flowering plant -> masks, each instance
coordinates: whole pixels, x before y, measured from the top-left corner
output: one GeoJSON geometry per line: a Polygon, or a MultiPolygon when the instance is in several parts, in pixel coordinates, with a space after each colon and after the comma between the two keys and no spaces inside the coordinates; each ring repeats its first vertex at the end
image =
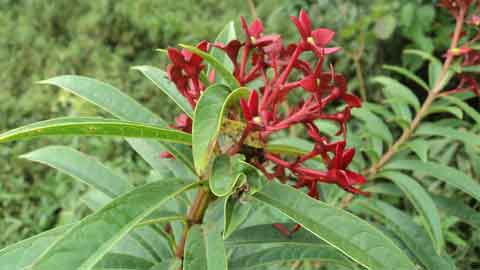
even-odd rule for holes
{"type": "Polygon", "coordinates": [[[165,72],[152,66],[135,67],[163,91],[182,111],[172,125],[110,85],[88,78],[70,75],[57,77],[41,82],[60,87],[106,110],[117,118],[58,118],[28,125],[0,135],[0,142],[50,135],[120,136],[153,167],[152,182],[137,187],[96,161],[66,146],[50,146],[25,154],[24,158],[52,166],[90,185],[95,191],[88,193],[85,199],[94,213],[78,222],[57,228],[0,251],[0,264],[10,269],[111,269],[121,267],[127,269],[244,269],[297,262],[317,268],[321,266],[375,269],[454,269],[446,245],[445,235],[437,207],[449,208],[448,198],[435,199],[414,179],[435,178],[480,200],[480,185],[471,178],[478,173],[478,128],[467,123],[449,122],[435,123],[427,116],[440,112],[465,112],[480,125],[480,115],[464,101],[479,92],[473,72],[478,60],[474,44],[479,36],[464,33],[465,24],[479,26],[473,1],[445,1],[440,3],[455,17],[456,25],[450,47],[443,62],[421,51],[406,51],[429,61],[429,85],[416,75],[400,67],[393,69],[430,91],[422,104],[407,86],[390,77],[378,76],[372,81],[384,85],[385,107],[364,101],[348,91],[347,78],[336,72],[328,57],[341,51],[339,47],[330,46],[336,33],[326,28],[315,28],[306,11],[291,19],[299,34],[298,42],[286,45],[279,34],[265,35],[262,22],[257,18],[249,24],[241,18],[244,39],[237,39],[233,22],[228,24],[214,42],[201,41],[197,46],[181,45],[183,49],[169,48],[163,51],[171,61],[165,72]],[[429,151],[442,152],[445,144],[430,146],[426,137],[443,136],[448,142],[460,140],[466,147],[459,156],[469,156],[473,174],[441,164],[429,151]],[[414,222],[410,216],[391,205],[403,201],[402,192],[422,219],[422,226],[414,222]],[[363,218],[375,216],[396,235],[395,239],[363,218]],[[392,123],[392,130],[401,134],[396,141],[385,121],[392,123]],[[384,194],[393,195],[392,204],[380,200],[384,194]],[[293,131],[302,134],[296,138],[285,135],[293,131]]]}

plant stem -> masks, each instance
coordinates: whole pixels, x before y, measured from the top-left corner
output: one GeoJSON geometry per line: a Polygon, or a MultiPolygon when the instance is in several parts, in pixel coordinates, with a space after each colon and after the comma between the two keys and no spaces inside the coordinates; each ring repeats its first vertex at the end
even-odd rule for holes
{"type": "MultiPolygon", "coordinates": [[[[429,94],[409,127],[404,130],[401,136],[388,150],[380,159],[380,160],[371,167],[367,172],[370,177],[375,175],[394,155],[399,150],[400,146],[406,142],[410,138],[425,116],[434,100],[439,96],[439,93],[442,89],[447,76],[448,70],[452,63],[454,57],[453,54],[449,54],[444,63],[439,77],[436,81],[433,88],[429,93],[429,94]]],[[[465,14],[465,10],[462,9],[457,19],[455,29],[450,48],[451,49],[457,48],[463,26],[465,14]]]]}
{"type": "Polygon", "coordinates": [[[360,61],[360,59],[354,58],[354,62],[356,73],[357,78],[359,82],[359,88],[362,101],[367,101],[366,87],[365,80],[364,80],[362,67],[360,61]]]}
{"type": "Polygon", "coordinates": [[[258,16],[256,12],[255,4],[254,4],[253,0],[247,0],[249,7],[252,17],[256,19],[257,17],[258,19],[258,16]]]}
{"type": "Polygon", "coordinates": [[[201,187],[198,191],[195,198],[193,203],[187,215],[187,223],[183,232],[182,238],[178,244],[175,253],[177,258],[183,259],[185,244],[187,235],[191,225],[201,223],[202,218],[206,208],[208,205],[209,197],[209,193],[208,189],[201,187]]]}

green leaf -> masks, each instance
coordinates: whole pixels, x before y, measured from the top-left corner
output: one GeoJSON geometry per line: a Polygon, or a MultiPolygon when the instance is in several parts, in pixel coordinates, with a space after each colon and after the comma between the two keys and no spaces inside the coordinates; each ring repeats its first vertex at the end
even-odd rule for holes
{"type": "Polygon", "coordinates": [[[442,98],[458,106],[459,107],[474,120],[477,124],[478,125],[480,125],[480,113],[465,102],[458,98],[453,96],[442,96],[442,98]]]}
{"type": "Polygon", "coordinates": [[[230,89],[236,89],[240,87],[240,84],[234,76],[232,72],[226,67],[223,64],[220,60],[216,58],[211,54],[205,52],[193,46],[186,45],[182,44],[180,44],[180,46],[201,57],[213,67],[220,77],[221,76],[230,89]]]}
{"type": "Polygon", "coordinates": [[[363,208],[367,209],[375,214],[380,216],[383,220],[402,241],[415,257],[429,270],[452,270],[456,268],[449,263],[445,257],[439,255],[435,252],[434,247],[427,234],[423,228],[412,221],[411,217],[392,206],[377,200],[359,200],[354,203],[359,205],[363,208]]]}
{"type": "Polygon", "coordinates": [[[142,186],[119,197],[97,212],[87,217],[78,223],[66,233],[47,248],[43,255],[29,267],[36,270],[59,268],[64,269],[82,269],[86,270],[90,269],[119,241],[137,224],[168,200],[198,184],[186,183],[175,179],[172,180],[156,182],[142,186]]]}
{"type": "Polygon", "coordinates": [[[387,164],[384,168],[386,170],[411,170],[415,172],[431,176],[452,186],[459,189],[475,198],[475,199],[480,200],[480,184],[479,184],[467,175],[462,172],[450,167],[443,165],[431,162],[424,162],[412,160],[396,160],[387,164]]]}
{"type": "Polygon", "coordinates": [[[441,196],[433,196],[434,201],[440,210],[445,212],[448,215],[457,217],[463,221],[480,230],[480,213],[476,210],[468,206],[460,200],[456,199],[449,198],[441,196]]]}
{"type": "Polygon", "coordinates": [[[12,245],[6,247],[0,250],[0,264],[4,269],[21,270],[25,269],[35,261],[45,250],[49,246],[73,226],[73,225],[67,225],[55,228],[32,237],[12,245]]]}
{"type": "Polygon", "coordinates": [[[442,82],[437,82],[440,78],[442,71],[442,63],[435,57],[426,52],[418,50],[408,49],[403,52],[406,54],[416,55],[430,62],[429,65],[428,69],[429,73],[429,83],[430,89],[434,89],[436,85],[434,84],[439,83],[440,89],[450,80],[452,74],[449,72],[451,74],[446,74],[442,82]]]}
{"type": "Polygon", "coordinates": [[[195,168],[199,175],[203,175],[209,164],[212,155],[216,145],[224,115],[225,108],[237,101],[242,97],[248,97],[249,90],[245,88],[239,88],[230,93],[227,87],[223,85],[212,85],[205,90],[197,104],[194,114],[192,133],[193,153],[195,168]]]}
{"type": "Polygon", "coordinates": [[[395,30],[397,22],[395,17],[392,15],[387,15],[378,19],[375,24],[374,27],[373,31],[378,38],[384,40],[388,39],[392,35],[395,30]]]}
{"type": "Polygon", "coordinates": [[[393,137],[387,125],[383,121],[382,119],[364,108],[358,108],[351,111],[353,116],[365,122],[365,129],[373,135],[380,138],[386,142],[390,145],[393,141],[393,137]]]}
{"type": "Polygon", "coordinates": [[[416,96],[412,91],[412,90],[407,87],[398,81],[388,77],[382,76],[377,76],[372,79],[373,82],[381,83],[380,84],[384,85],[383,90],[388,98],[392,98],[398,101],[404,101],[408,104],[412,106],[417,110],[420,108],[420,104],[416,96]]]}
{"type": "Polygon", "coordinates": [[[236,198],[236,194],[232,194],[226,198],[224,206],[224,222],[223,239],[227,238],[239,227],[240,227],[247,218],[252,208],[252,204],[248,202],[242,201],[242,198],[236,198]]]}
{"type": "Polygon", "coordinates": [[[427,162],[428,161],[428,157],[429,143],[428,141],[421,139],[416,139],[406,143],[405,146],[411,149],[423,162],[427,162]]]}
{"type": "Polygon", "coordinates": [[[415,131],[415,135],[430,136],[439,136],[448,138],[462,142],[467,145],[476,145],[476,146],[480,145],[480,136],[476,134],[470,132],[459,130],[449,127],[445,127],[440,124],[430,123],[424,123],[415,131]]]}
{"type": "Polygon", "coordinates": [[[392,181],[401,189],[425,221],[425,225],[430,237],[433,242],[437,252],[437,254],[441,254],[445,247],[445,241],[443,236],[439,213],[432,198],[422,186],[413,179],[402,173],[391,171],[387,171],[378,175],[378,177],[383,177],[392,181]]]}
{"type": "Polygon", "coordinates": [[[131,255],[116,253],[109,253],[102,258],[95,266],[95,269],[133,269],[131,270],[140,269],[148,269],[154,265],[153,263],[149,261],[142,258],[136,257],[131,255]]]}
{"type": "Polygon", "coordinates": [[[365,221],[349,213],[331,206],[322,202],[312,199],[302,192],[291,187],[274,182],[267,183],[263,190],[255,194],[254,197],[263,202],[279,210],[326,242],[333,246],[352,259],[368,269],[381,270],[409,270],[414,269],[414,265],[404,253],[393,242],[377,229],[365,221]]]}
{"type": "Polygon", "coordinates": [[[209,186],[212,193],[219,197],[225,196],[231,193],[236,184],[242,175],[238,168],[238,160],[244,158],[237,155],[231,157],[227,155],[220,155],[215,158],[212,167],[212,172],[211,176],[209,180],[209,186]]]}
{"type": "MultiPolygon", "coordinates": [[[[216,38],[214,43],[221,43],[226,45],[232,40],[237,39],[234,22],[230,20],[230,22],[226,24],[222,30],[216,38]]],[[[220,49],[213,47],[211,50],[211,54],[214,58],[218,59],[218,62],[222,64],[231,72],[233,71],[233,64],[228,56],[225,52],[220,49]]],[[[212,66],[213,65],[209,64],[207,70],[208,75],[212,70],[212,66]]],[[[215,82],[222,82],[217,74],[215,74],[215,82]]]]}
{"type": "Polygon", "coordinates": [[[480,71],[480,65],[477,65],[473,66],[469,66],[463,67],[461,68],[461,72],[462,72],[479,73],[480,71]]]}
{"type": "Polygon", "coordinates": [[[176,270],[181,269],[182,261],[176,258],[172,258],[174,259],[167,260],[160,263],[150,268],[149,270],[176,270]]]}
{"type": "Polygon", "coordinates": [[[155,67],[149,66],[138,66],[132,68],[138,70],[141,72],[149,79],[164,93],[173,101],[179,106],[181,110],[191,118],[193,117],[193,111],[192,107],[184,96],[183,97],[177,89],[175,84],[169,79],[166,73],[162,70],[155,67]]]}
{"type": "MultiPolygon", "coordinates": [[[[302,228],[294,234],[290,236],[286,236],[270,224],[263,224],[261,225],[257,225],[240,229],[234,232],[227,238],[225,243],[228,247],[247,246],[253,245],[276,244],[286,245],[290,246],[295,245],[312,245],[325,244],[322,240],[318,239],[314,234],[302,228]]],[[[287,228],[295,226],[295,224],[282,224],[287,228]]]]}
{"type": "Polygon", "coordinates": [[[402,67],[389,65],[383,65],[382,68],[383,68],[390,71],[395,72],[402,75],[411,80],[415,82],[420,86],[427,91],[431,90],[430,89],[426,82],[412,72],[402,67]]]}
{"type": "Polygon", "coordinates": [[[99,190],[112,198],[117,196],[129,190],[133,187],[128,181],[127,179],[115,174],[95,159],[73,149],[65,146],[47,146],[21,156],[23,158],[50,166],[62,172],[99,190]]]}
{"type": "Polygon", "coordinates": [[[206,227],[204,226],[194,225],[189,231],[189,233],[186,242],[184,254],[184,263],[183,270],[226,270],[227,266],[225,250],[223,246],[223,242],[220,231],[211,226],[206,227]]]}
{"type": "Polygon", "coordinates": [[[459,119],[463,119],[463,111],[457,107],[455,106],[445,106],[444,104],[436,105],[437,104],[430,106],[426,114],[427,115],[438,113],[449,113],[458,118],[459,119]]]}
{"type": "MultiPolygon", "coordinates": [[[[73,94],[78,96],[110,113],[116,117],[123,120],[153,124],[158,124],[165,128],[168,128],[168,123],[139,103],[116,88],[108,84],[86,77],[74,75],[63,75],[39,82],[39,83],[53,85],[59,87],[73,94]]],[[[177,159],[183,162],[190,169],[194,171],[191,151],[187,146],[168,143],[161,143],[144,139],[140,141],[147,143],[156,148],[164,148],[174,155],[177,159]]],[[[138,149],[132,145],[140,155],[144,156],[142,149],[138,149]]],[[[130,143],[140,140],[137,139],[126,139],[130,143]]]]}
{"type": "Polygon", "coordinates": [[[258,269],[258,267],[262,267],[296,261],[308,261],[310,260],[324,264],[325,263],[339,266],[344,266],[350,269],[354,268],[354,264],[334,248],[327,245],[317,245],[315,246],[292,246],[272,247],[243,256],[236,258],[229,263],[229,269],[233,270],[240,269],[258,269]]]}
{"type": "Polygon", "coordinates": [[[158,126],[134,122],[111,119],[84,117],[63,117],[34,123],[0,134],[0,143],[16,140],[21,140],[44,136],[65,136],[69,135],[82,136],[109,136],[139,138],[151,138],[161,140],[167,142],[191,145],[191,135],[187,133],[172,129],[163,128],[158,126]]]}

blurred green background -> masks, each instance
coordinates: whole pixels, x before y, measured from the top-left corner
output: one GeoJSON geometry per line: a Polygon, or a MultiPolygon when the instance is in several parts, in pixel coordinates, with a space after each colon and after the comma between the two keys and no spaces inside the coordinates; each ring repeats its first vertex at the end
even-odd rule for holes
{"type": "MultiPolygon", "coordinates": [[[[121,89],[167,119],[172,119],[176,111],[151,83],[130,68],[135,65],[146,64],[165,67],[165,57],[155,50],[180,43],[195,43],[202,39],[212,40],[227,22],[243,15],[249,19],[258,16],[263,19],[267,30],[285,35],[286,41],[295,38],[295,31],[287,15],[296,15],[301,8],[307,9],[314,20],[315,26],[329,27],[338,32],[335,43],[345,49],[333,61],[339,71],[349,75],[352,90],[360,95],[367,91],[369,96],[376,96],[375,90],[369,88],[368,76],[379,73],[383,63],[402,64],[412,69],[419,69],[421,64],[412,59],[403,58],[399,52],[405,48],[417,48],[441,55],[448,43],[448,28],[440,26],[451,21],[447,13],[434,8],[434,1],[406,0],[260,0],[254,1],[232,0],[91,0],[0,0],[0,132],[47,118],[69,115],[93,115],[102,113],[62,91],[34,83],[61,74],[79,74],[105,81],[121,89]]],[[[27,142],[10,143],[0,147],[1,162],[0,169],[0,247],[40,232],[57,225],[75,220],[87,213],[80,199],[86,188],[54,170],[19,159],[20,155],[47,144],[68,144],[98,158],[111,167],[122,167],[120,173],[140,183],[148,174],[147,165],[136,156],[122,140],[89,139],[39,139],[27,142]]]]}

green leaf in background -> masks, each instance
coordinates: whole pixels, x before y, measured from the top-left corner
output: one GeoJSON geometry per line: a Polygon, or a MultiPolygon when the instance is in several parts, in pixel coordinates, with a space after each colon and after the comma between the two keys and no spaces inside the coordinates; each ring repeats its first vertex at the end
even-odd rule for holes
{"type": "Polygon", "coordinates": [[[377,38],[384,40],[388,39],[392,35],[395,30],[397,22],[396,19],[393,15],[387,15],[378,19],[374,26],[374,27],[373,31],[377,38]]]}
{"type": "Polygon", "coordinates": [[[218,155],[215,159],[212,166],[212,171],[211,176],[209,180],[209,186],[212,193],[219,197],[225,196],[232,192],[233,189],[240,178],[245,176],[241,172],[238,167],[238,160],[244,158],[238,155],[233,156],[223,155],[218,155]]]}
{"type": "MultiPolygon", "coordinates": [[[[57,86],[99,107],[115,116],[123,120],[153,124],[158,124],[166,128],[169,124],[142,105],[113,86],[97,80],[81,76],[73,75],[63,75],[39,82],[39,83],[57,86]]],[[[168,143],[161,143],[150,140],[142,140],[157,148],[166,149],[193,171],[194,171],[191,151],[187,146],[168,143]]],[[[142,149],[138,149],[131,145],[140,155],[144,156],[142,149]]],[[[128,143],[138,141],[138,139],[127,139],[128,143]]]]}
{"type": "Polygon", "coordinates": [[[177,89],[175,84],[169,79],[167,74],[162,70],[155,67],[149,66],[138,66],[132,68],[141,72],[149,79],[164,93],[173,101],[179,106],[181,110],[191,118],[193,117],[193,111],[192,107],[184,96],[183,97],[177,89]]]}
{"type": "Polygon", "coordinates": [[[406,143],[405,146],[411,149],[423,162],[427,162],[428,160],[428,155],[429,145],[428,141],[427,141],[423,139],[416,139],[406,143]]]}
{"type": "Polygon", "coordinates": [[[430,89],[426,82],[412,72],[402,67],[387,65],[383,65],[382,68],[383,68],[390,71],[395,72],[402,75],[407,78],[415,82],[424,89],[424,90],[429,91],[430,89]]]}
{"type": "MultiPolygon", "coordinates": [[[[182,264],[181,260],[180,260],[176,258],[172,258],[174,259],[167,260],[153,266],[149,269],[147,270],[175,270],[182,269],[180,268],[182,264]]],[[[142,270],[144,269],[140,269],[138,270],[142,270]]]]}
{"type": "Polygon", "coordinates": [[[167,142],[191,145],[191,135],[187,133],[172,129],[163,128],[158,126],[134,122],[111,119],[84,117],[63,117],[39,122],[28,125],[0,134],[0,143],[16,140],[21,140],[44,136],[65,136],[69,135],[80,136],[107,136],[137,138],[148,138],[161,140],[167,142]]]}
{"type": "Polygon", "coordinates": [[[3,269],[16,270],[25,269],[30,265],[55,241],[73,226],[73,225],[67,225],[55,228],[32,237],[12,245],[0,250],[0,265],[3,269]]]}
{"type": "Polygon", "coordinates": [[[457,118],[459,119],[463,119],[463,111],[457,107],[455,106],[446,106],[443,104],[437,105],[439,104],[435,104],[431,106],[430,106],[426,114],[427,115],[438,113],[447,113],[451,114],[457,118]]]}
{"type": "Polygon", "coordinates": [[[90,269],[119,241],[138,223],[150,214],[161,205],[173,197],[197,185],[174,179],[172,180],[156,182],[142,186],[127,193],[119,197],[97,212],[87,217],[75,225],[51,245],[47,249],[30,267],[35,270],[60,269],[58,270],[77,269],[87,270],[90,269]]]}
{"type": "Polygon", "coordinates": [[[365,123],[366,127],[365,127],[368,131],[370,133],[382,139],[390,145],[391,145],[393,141],[393,137],[388,127],[381,118],[376,115],[368,110],[364,108],[356,108],[351,111],[352,115],[356,118],[360,119],[365,123]]]}
{"type": "Polygon", "coordinates": [[[403,101],[412,106],[418,111],[420,107],[420,103],[417,98],[415,94],[409,88],[398,81],[388,77],[382,76],[377,76],[372,79],[373,83],[374,82],[382,84],[384,86],[383,90],[388,98],[392,98],[399,102],[403,101]]]}
{"type": "Polygon", "coordinates": [[[414,269],[414,265],[401,249],[396,246],[393,241],[367,222],[349,213],[313,199],[300,191],[288,186],[275,182],[270,182],[264,186],[264,189],[254,195],[255,198],[279,210],[300,224],[305,228],[352,259],[368,269],[375,270],[410,270],[414,269]]]}
{"type": "Polygon", "coordinates": [[[412,221],[411,217],[405,214],[396,208],[380,201],[376,200],[362,200],[354,201],[354,204],[359,204],[363,208],[367,209],[375,214],[380,216],[385,223],[391,227],[393,232],[397,235],[416,258],[429,270],[453,270],[456,268],[448,262],[450,261],[444,257],[437,254],[433,245],[424,229],[412,221]]]}
{"type": "Polygon", "coordinates": [[[476,210],[468,206],[458,199],[454,199],[441,196],[433,196],[434,201],[440,210],[443,211],[450,216],[455,216],[474,227],[480,230],[480,213],[476,210]]]}
{"type": "Polygon", "coordinates": [[[432,198],[422,186],[413,179],[406,175],[399,172],[389,171],[379,173],[378,177],[383,177],[392,181],[401,189],[425,221],[425,226],[428,233],[434,244],[437,254],[442,254],[445,247],[445,241],[443,236],[439,213],[432,198]]]}
{"type": "Polygon", "coordinates": [[[224,61],[216,58],[211,54],[205,52],[193,46],[186,45],[182,44],[180,44],[180,46],[201,57],[212,66],[212,67],[220,77],[222,77],[225,82],[229,87],[231,89],[236,89],[240,87],[240,84],[234,76],[232,72],[226,67],[225,67],[221,61],[224,61]]]}
{"type": "Polygon", "coordinates": [[[203,175],[208,166],[219,136],[221,125],[223,121],[224,112],[227,107],[237,101],[242,97],[248,97],[249,90],[245,88],[239,88],[230,93],[226,86],[220,84],[218,85],[213,85],[207,88],[200,98],[195,109],[193,123],[192,133],[193,153],[195,168],[198,174],[203,175]]]}
{"type": "MultiPolygon", "coordinates": [[[[429,73],[429,82],[430,90],[434,88],[437,82],[441,75],[442,68],[442,64],[440,60],[428,53],[420,50],[408,49],[404,51],[405,54],[416,55],[430,62],[429,65],[428,69],[429,73]]],[[[440,86],[442,87],[447,83],[451,76],[447,74],[442,82],[440,82],[440,86]]]]}
{"type": "Polygon", "coordinates": [[[240,227],[247,218],[252,208],[252,204],[248,202],[243,202],[241,198],[236,198],[235,193],[226,198],[224,206],[224,223],[223,238],[226,239],[239,227],[240,227]]]}
{"type": "MultiPolygon", "coordinates": [[[[237,38],[235,29],[235,25],[233,21],[228,22],[222,30],[218,35],[215,40],[215,44],[217,43],[228,44],[228,42],[237,38]]],[[[233,71],[233,64],[227,54],[221,50],[215,47],[211,48],[211,55],[228,70],[231,72],[233,71]]],[[[211,64],[208,64],[207,71],[209,75],[213,68],[211,64]]],[[[225,81],[215,74],[215,81],[218,82],[225,81]]]]}
{"type": "Polygon", "coordinates": [[[412,160],[396,160],[387,164],[384,168],[384,170],[410,170],[416,173],[426,174],[446,183],[447,184],[459,189],[475,198],[475,199],[480,201],[480,184],[479,184],[467,175],[460,171],[450,167],[436,163],[430,162],[424,162],[412,160]]]}
{"type": "Polygon", "coordinates": [[[415,131],[415,135],[430,136],[437,136],[449,138],[455,140],[462,142],[467,145],[474,145],[478,147],[480,144],[480,136],[471,132],[460,130],[450,127],[446,127],[440,124],[436,123],[424,123],[415,131]]]}
{"type": "Polygon", "coordinates": [[[355,268],[354,267],[353,263],[346,257],[333,247],[326,245],[317,245],[313,246],[291,246],[273,247],[252,253],[251,254],[236,258],[229,263],[229,269],[233,270],[248,269],[256,269],[263,267],[297,261],[313,261],[325,264],[329,264],[337,266],[343,266],[349,269],[355,268]]]}
{"type": "Polygon", "coordinates": [[[442,98],[448,101],[459,107],[468,115],[473,118],[473,120],[478,124],[476,125],[480,125],[480,113],[465,102],[458,98],[453,96],[442,96],[442,98]]]}
{"type": "Polygon", "coordinates": [[[23,155],[21,157],[28,160],[38,162],[49,166],[69,175],[74,178],[87,184],[97,189],[111,197],[115,197],[129,190],[133,187],[128,181],[127,179],[115,174],[95,159],[73,149],[65,146],[48,146],[23,155]]]}

